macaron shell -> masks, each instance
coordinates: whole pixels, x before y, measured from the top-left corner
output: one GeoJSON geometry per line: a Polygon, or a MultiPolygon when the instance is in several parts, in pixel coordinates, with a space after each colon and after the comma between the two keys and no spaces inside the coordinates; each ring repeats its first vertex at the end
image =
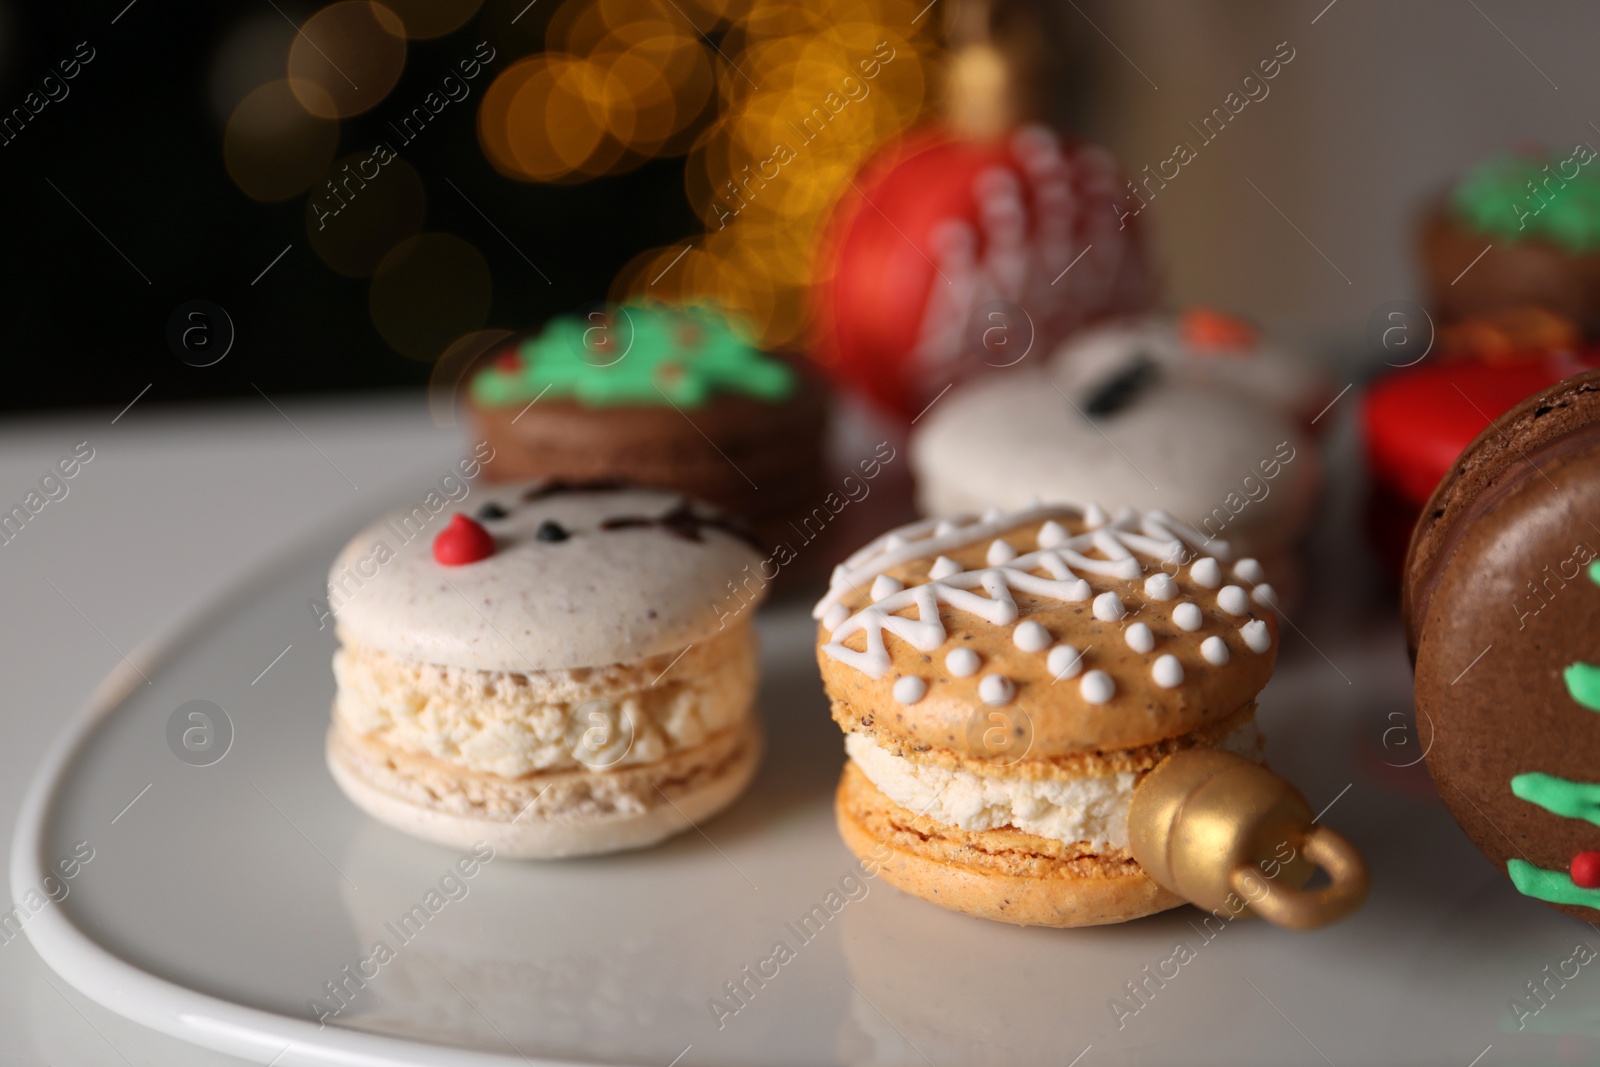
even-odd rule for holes
{"type": "MultiPolygon", "coordinates": [[[[752,546],[723,529],[701,527],[696,540],[656,525],[602,530],[607,519],[661,517],[685,500],[681,495],[655,490],[574,491],[525,500],[526,486],[473,493],[462,505],[471,513],[492,502],[507,511],[506,518],[482,520],[497,544],[493,556],[457,568],[440,565],[431,555],[431,541],[449,518],[442,513],[407,540],[406,513],[399,512],[364,529],[338,556],[330,573],[330,604],[342,630],[356,641],[406,659],[477,669],[519,671],[608,665],[678,650],[720,629],[716,602],[761,558],[752,546]],[[538,529],[546,522],[555,522],[570,536],[558,541],[539,540],[538,529]]],[[[697,515],[716,515],[708,505],[695,505],[697,515]]]]}
{"type": "MultiPolygon", "coordinates": [[[[1020,614],[1014,623],[995,625],[975,614],[941,603],[939,613],[947,636],[938,649],[927,653],[893,635],[884,636],[891,667],[877,679],[825,651],[832,630],[820,626],[818,660],[826,687],[835,704],[835,716],[849,730],[863,724],[913,746],[930,746],[977,758],[1040,759],[1088,751],[1133,748],[1177,737],[1232,714],[1253,700],[1271,677],[1277,648],[1277,625],[1273,612],[1252,601],[1243,616],[1219,608],[1218,601],[1251,588],[1223,562],[1217,589],[1196,582],[1192,565],[1174,567],[1175,597],[1159,601],[1145,593],[1145,577],[1162,572],[1162,560],[1141,559],[1148,573],[1135,580],[1084,574],[1094,596],[1114,590],[1128,614],[1110,622],[1096,616],[1093,598],[1071,603],[1012,590],[1020,614]],[[1105,671],[1116,687],[1111,699],[1098,705],[1087,698],[1083,681],[1090,671],[1105,671]],[[1064,643],[1083,653],[1076,670],[1058,677],[1049,667],[1049,650],[1064,643]],[[1033,652],[1018,646],[1016,627],[1029,621],[1043,626],[1050,644],[1033,652]],[[945,659],[955,649],[970,649],[978,656],[978,669],[966,677],[955,677],[945,659]],[[1239,628],[1255,620],[1263,621],[1272,642],[1263,652],[1252,651],[1239,628]],[[1183,681],[1169,688],[1157,682],[1155,663],[1166,655],[1177,658],[1183,681]],[[1187,602],[1199,606],[1204,620],[1197,630],[1185,630],[1174,621],[1174,608],[1187,602]],[[925,694],[910,704],[896,699],[895,684],[904,677],[916,677],[926,685],[925,694]],[[1015,696],[1000,705],[985,701],[985,678],[1009,681],[1015,696]],[[1140,623],[1148,627],[1155,644],[1146,652],[1130,645],[1126,631],[1140,623]],[[1201,652],[1201,644],[1215,636],[1228,648],[1227,662],[1216,665],[1201,652]],[[996,728],[1015,739],[997,746],[996,728]]],[[[944,554],[970,571],[984,570],[991,538],[944,554]]],[[[1035,552],[1041,523],[1032,521],[999,535],[1020,553],[1035,552]]],[[[925,584],[934,559],[919,559],[886,572],[908,587],[925,584]]],[[[845,648],[865,648],[867,634],[858,632],[844,639],[845,648]]],[[[852,611],[868,606],[868,596],[847,596],[844,606],[852,611]]],[[[893,614],[916,619],[913,606],[893,614]]]]}
{"type": "Polygon", "coordinates": [[[1259,555],[1292,543],[1302,532],[1315,505],[1321,470],[1317,449],[1295,425],[1260,402],[1232,390],[1157,382],[1120,412],[1092,419],[1084,413],[1085,396],[1061,388],[1047,375],[1019,366],[961,388],[934,406],[917,428],[910,447],[923,512],[947,516],[994,507],[1015,510],[1036,499],[1097,502],[1111,510],[1162,508],[1233,544],[1240,554],[1259,555]]]}

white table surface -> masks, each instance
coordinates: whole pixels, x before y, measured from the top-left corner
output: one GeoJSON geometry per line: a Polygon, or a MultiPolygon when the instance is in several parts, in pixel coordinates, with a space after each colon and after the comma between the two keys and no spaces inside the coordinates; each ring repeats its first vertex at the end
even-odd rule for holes
{"type": "MultiPolygon", "coordinates": [[[[199,408],[163,408],[154,394],[145,396],[114,424],[115,409],[11,420],[0,428],[0,497],[8,511],[60,457],[85,440],[96,450],[63,499],[48,504],[12,542],[0,546],[0,599],[8,616],[0,632],[0,720],[6,731],[0,750],[0,856],[8,855],[19,803],[41,755],[63,724],[126,652],[182,619],[309,532],[346,514],[353,521],[411,486],[437,481],[467,444],[463,429],[435,426],[421,393],[364,400],[277,401],[281,414],[259,398],[199,408]]],[[[0,945],[0,1066],[53,1064],[193,1065],[241,1063],[185,1044],[124,1020],[76,993],[44,965],[24,937],[0,945]]]]}

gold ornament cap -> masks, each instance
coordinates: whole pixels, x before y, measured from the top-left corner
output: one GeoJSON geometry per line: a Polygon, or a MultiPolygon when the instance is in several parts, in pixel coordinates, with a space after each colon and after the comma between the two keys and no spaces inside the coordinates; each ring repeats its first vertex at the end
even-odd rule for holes
{"type": "Polygon", "coordinates": [[[1363,857],[1344,837],[1313,822],[1313,811],[1293,785],[1261,766],[1232,753],[1213,749],[1194,749],[1177,752],[1156,766],[1136,788],[1129,811],[1130,852],[1151,879],[1204,909],[1259,915],[1276,925],[1308,930],[1345,918],[1361,906],[1369,891],[1369,874],[1363,857]],[[1311,891],[1302,888],[1320,866],[1329,876],[1329,884],[1311,891]]]}

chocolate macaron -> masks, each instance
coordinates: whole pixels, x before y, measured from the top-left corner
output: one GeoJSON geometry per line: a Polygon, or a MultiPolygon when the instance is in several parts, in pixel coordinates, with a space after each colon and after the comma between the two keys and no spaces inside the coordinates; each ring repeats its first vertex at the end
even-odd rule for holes
{"type": "Polygon", "coordinates": [[[1600,371],[1588,371],[1548,387],[1500,416],[1469,445],[1433,493],[1414,532],[1406,564],[1403,607],[1415,665],[1415,694],[1419,734],[1431,740],[1426,762],[1439,794],[1467,835],[1509,878],[1518,891],[1590,923],[1600,920],[1600,665],[1600,445],[1600,371]]]}
{"type": "Polygon", "coordinates": [[[742,337],[734,323],[710,308],[635,301],[588,316],[556,318],[540,333],[502,349],[471,381],[468,400],[475,422],[497,456],[485,474],[495,482],[554,477],[576,481],[614,479],[677,490],[746,519],[765,543],[787,532],[789,519],[812,508],[822,496],[822,451],[827,393],[819,378],[794,357],[762,352],[742,337]]]}

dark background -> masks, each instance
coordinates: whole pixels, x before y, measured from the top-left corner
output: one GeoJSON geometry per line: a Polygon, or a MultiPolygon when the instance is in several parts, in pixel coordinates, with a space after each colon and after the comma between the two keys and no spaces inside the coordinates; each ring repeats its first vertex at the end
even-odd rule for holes
{"type": "MultiPolygon", "coordinates": [[[[431,366],[393,351],[379,336],[367,308],[368,280],[344,278],[327,267],[306,243],[306,194],[273,204],[253,201],[228,177],[222,147],[227,111],[216,108],[212,84],[223,43],[247,21],[284,20],[269,3],[138,2],[23,3],[0,1],[0,112],[8,113],[85,40],[96,51],[61,101],[47,104],[0,153],[0,193],[6,206],[4,292],[9,358],[0,409],[124,404],[151,382],[149,398],[165,402],[205,396],[265,393],[366,389],[426,383],[431,366]],[[220,363],[199,369],[179,361],[166,342],[167,321],[180,304],[201,299],[223,307],[235,326],[234,347],[220,363]],[[256,285],[250,284],[287,243],[293,246],[256,285]]],[[[629,173],[574,185],[525,184],[497,174],[476,142],[476,107],[492,78],[518,56],[537,51],[557,0],[541,0],[511,26],[520,4],[487,3],[462,28],[437,40],[411,42],[402,78],[382,104],[341,124],[336,160],[386,139],[422,175],[427,197],[425,228],[468,239],[487,259],[494,282],[488,325],[520,330],[604,296],[616,271],[638,250],[682,239],[699,228],[683,191],[682,158],[655,160],[629,173]],[[419,100],[483,39],[499,51],[463,103],[450,105],[411,145],[401,145],[385,125],[419,100]],[[548,276],[548,283],[446,182],[448,177],[548,276]]],[[[282,14],[299,23],[316,7],[276,0],[282,14]]]]}

